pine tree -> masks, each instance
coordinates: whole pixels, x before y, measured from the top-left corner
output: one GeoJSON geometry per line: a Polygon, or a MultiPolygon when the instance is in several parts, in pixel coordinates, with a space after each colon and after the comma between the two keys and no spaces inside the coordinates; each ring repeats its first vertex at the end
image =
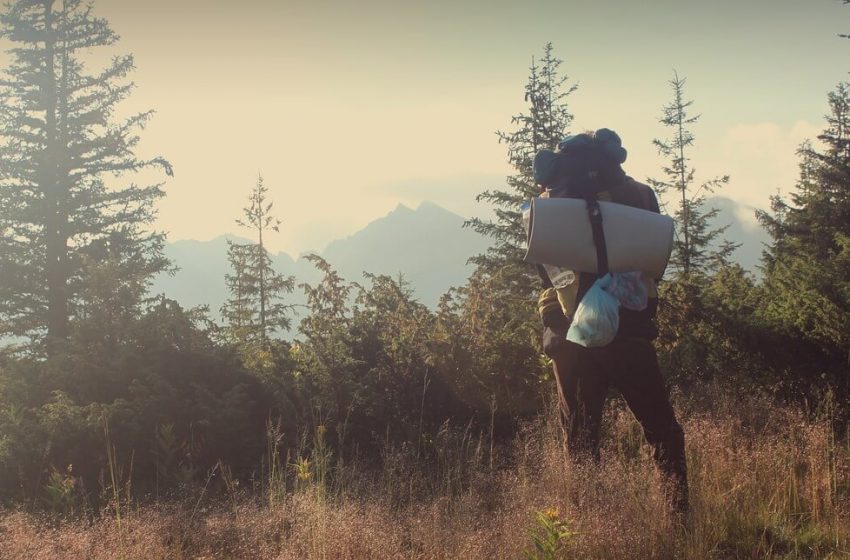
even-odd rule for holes
{"type": "Polygon", "coordinates": [[[765,303],[759,311],[767,321],[785,334],[814,345],[832,364],[827,366],[843,378],[841,382],[850,389],[850,89],[846,83],[841,83],[828,96],[829,113],[826,117],[827,128],[818,137],[824,148],[818,149],[810,142],[803,143],[799,151],[801,157],[800,176],[796,189],[787,200],[777,196],[772,200],[772,213],[760,213],[759,218],[773,238],[773,243],[765,253],[765,303]]]}
{"type": "Polygon", "coordinates": [[[715,208],[706,208],[706,195],[729,182],[729,176],[718,177],[697,184],[689,153],[696,139],[688,127],[697,122],[700,116],[689,116],[689,109],[694,101],[685,100],[684,88],[686,80],[674,72],[674,77],[669,83],[673,92],[673,101],[663,107],[661,124],[672,129],[672,135],[666,139],[655,139],[653,142],[660,154],[670,159],[663,169],[664,179],[647,179],[660,195],[672,190],[676,197],[676,234],[671,262],[674,271],[687,281],[694,275],[706,274],[712,269],[727,262],[736,245],[720,239],[726,227],[713,228],[711,224],[720,211],[715,208]]]}
{"type": "Polygon", "coordinates": [[[522,205],[541,191],[533,176],[533,160],[539,150],[556,148],[566,134],[573,118],[565,100],[578,86],[567,86],[568,77],[561,75],[562,61],[555,56],[550,42],[545,45],[542,59],[532,61],[525,89],[526,111],[511,118],[513,132],[497,131],[498,140],[507,146],[508,160],[514,171],[507,179],[507,188],[482,192],[476,199],[494,205],[495,220],[471,219],[465,225],[493,239],[493,244],[486,253],[470,259],[477,266],[467,285],[446,295],[442,301],[435,335],[439,358],[464,364],[460,368],[439,367],[446,383],[454,388],[467,403],[482,412],[494,407],[501,412],[526,412],[538,405],[539,375],[543,370],[539,352],[533,342],[538,337],[539,325],[535,303],[540,285],[533,267],[523,262],[526,234],[522,219],[522,205]]]}
{"type": "Polygon", "coordinates": [[[291,308],[282,302],[283,296],[294,289],[294,278],[284,276],[274,270],[270,256],[265,244],[265,238],[269,231],[279,231],[280,221],[271,214],[273,203],[267,199],[268,190],[260,174],[249,198],[249,205],[242,209],[244,218],[235,220],[237,224],[254,232],[256,236],[256,242],[241,244],[229,242],[228,257],[233,272],[226,277],[227,286],[232,297],[221,310],[236,339],[243,342],[253,338],[266,342],[275,331],[290,328],[289,312],[291,308]]]}
{"type": "Polygon", "coordinates": [[[160,183],[148,186],[113,184],[125,174],[156,166],[171,175],[171,166],[160,157],[143,161],[134,155],[139,133],[153,114],[149,111],[121,120],[114,115],[119,104],[131,94],[134,85],[126,79],[135,66],[131,55],[116,56],[101,72],[88,72],[83,58],[93,50],[112,46],[119,40],[106,21],[93,15],[91,3],[80,0],[15,0],[6,5],[0,17],[0,36],[12,42],[10,64],[0,82],[0,265],[0,332],[45,341],[49,352],[68,337],[73,321],[97,301],[84,302],[83,292],[99,259],[108,258],[115,277],[136,294],[135,301],[124,302],[130,308],[137,306],[151,276],[168,266],[162,255],[163,234],[146,230],[155,216],[154,202],[163,195],[160,183]]]}
{"type": "Polygon", "coordinates": [[[728,226],[713,227],[712,223],[717,217],[719,209],[707,207],[706,195],[728,183],[728,175],[698,183],[690,155],[696,141],[691,129],[701,116],[689,114],[694,101],[686,100],[684,88],[686,80],[675,73],[669,84],[673,92],[672,100],[663,107],[660,123],[672,130],[669,137],[652,141],[660,153],[668,159],[662,169],[664,179],[647,179],[659,195],[671,193],[671,200],[675,206],[674,216],[676,228],[670,264],[673,273],[660,288],[658,317],[660,360],[670,373],[684,380],[711,377],[724,371],[724,354],[716,352],[716,348],[727,347],[736,342],[725,337],[724,329],[728,322],[728,310],[717,303],[717,298],[710,297],[717,283],[741,273],[728,260],[737,245],[724,239],[723,234],[728,226]]]}
{"type": "Polygon", "coordinates": [[[527,235],[522,220],[522,204],[541,192],[533,177],[533,160],[539,150],[554,149],[567,133],[574,116],[568,110],[566,99],[578,86],[567,86],[568,77],[561,75],[562,61],[555,56],[550,42],[539,61],[533,59],[524,95],[528,110],[515,116],[510,121],[517,127],[511,132],[497,131],[498,140],[507,146],[508,160],[514,171],[507,179],[507,188],[482,192],[476,199],[495,206],[495,220],[471,219],[465,225],[493,239],[494,243],[486,253],[470,260],[477,266],[467,285],[450,293],[443,301],[437,331],[445,354],[465,363],[463,368],[448,375],[445,381],[461,393],[470,405],[486,410],[493,406],[502,412],[527,412],[538,404],[539,375],[542,371],[539,350],[533,343],[539,335],[539,320],[535,303],[541,285],[533,267],[523,262],[527,235]]]}
{"type": "Polygon", "coordinates": [[[231,297],[222,308],[221,312],[233,338],[237,340],[242,340],[248,338],[253,328],[253,310],[249,300],[249,288],[252,283],[249,273],[249,253],[254,247],[250,244],[242,244],[228,240],[227,258],[231,271],[224,276],[227,290],[231,297]]]}
{"type": "Polygon", "coordinates": [[[495,206],[496,221],[474,218],[464,225],[494,239],[494,244],[486,253],[471,260],[492,277],[499,278],[513,291],[531,297],[536,288],[536,277],[532,268],[522,263],[525,248],[526,234],[522,221],[522,204],[538,194],[540,190],[533,177],[533,163],[536,153],[543,149],[554,149],[567,133],[573,118],[567,107],[566,99],[578,86],[567,86],[567,77],[561,75],[560,68],[562,61],[555,56],[552,44],[548,43],[539,62],[532,59],[528,81],[525,87],[525,100],[528,104],[527,112],[514,116],[511,121],[517,128],[511,132],[496,132],[500,142],[506,144],[508,151],[508,160],[515,172],[507,178],[507,190],[484,191],[476,199],[495,206]]]}

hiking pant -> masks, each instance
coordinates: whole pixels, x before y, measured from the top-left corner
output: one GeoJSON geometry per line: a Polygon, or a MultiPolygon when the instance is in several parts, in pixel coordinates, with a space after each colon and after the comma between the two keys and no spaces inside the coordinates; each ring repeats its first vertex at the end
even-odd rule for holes
{"type": "Polygon", "coordinates": [[[560,415],[567,437],[568,448],[571,455],[587,454],[599,459],[600,426],[604,404],[610,385],[619,390],[633,414],[642,427],[646,439],[652,448],[654,458],[662,471],[674,484],[673,506],[680,512],[686,511],[688,498],[684,436],[671,405],[668,392],[658,366],[655,350],[650,341],[639,339],[618,339],[607,346],[598,348],[586,348],[568,341],[553,358],[558,391],[560,415]]]}

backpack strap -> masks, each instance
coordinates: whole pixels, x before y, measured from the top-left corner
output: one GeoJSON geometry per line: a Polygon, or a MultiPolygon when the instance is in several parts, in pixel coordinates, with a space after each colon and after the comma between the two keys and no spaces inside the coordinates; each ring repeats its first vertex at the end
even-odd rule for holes
{"type": "Polygon", "coordinates": [[[552,282],[548,274],[542,264],[537,264],[536,268],[541,281],[542,287],[545,289],[549,289],[554,287],[552,282]]]}
{"type": "Polygon", "coordinates": [[[593,239],[596,250],[597,260],[597,274],[602,277],[609,272],[609,267],[607,249],[602,222],[602,215],[597,198],[595,190],[587,189],[585,196],[585,200],[592,231],[593,239]]]}

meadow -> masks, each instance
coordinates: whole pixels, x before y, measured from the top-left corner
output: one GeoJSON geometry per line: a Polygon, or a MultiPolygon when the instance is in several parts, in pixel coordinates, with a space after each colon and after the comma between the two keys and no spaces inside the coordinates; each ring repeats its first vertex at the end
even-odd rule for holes
{"type": "Polygon", "coordinates": [[[278,449],[272,432],[262,478],[242,486],[221,463],[180,497],[155,499],[134,498],[118,479],[112,499],[97,512],[79,503],[72,515],[49,514],[13,508],[0,512],[0,550],[4,559],[319,559],[454,559],[458,558],[717,559],[784,558],[833,559],[850,557],[850,448],[846,434],[834,433],[830,408],[807,412],[777,403],[769,395],[742,395],[709,387],[675,398],[687,439],[691,510],[687,520],[669,514],[666,489],[650,457],[638,424],[616,399],[608,405],[601,462],[567,459],[556,415],[550,411],[527,423],[510,441],[492,442],[486,433],[446,428],[418,448],[386,446],[378,469],[335,457],[321,425],[311,432],[302,450],[278,449]]]}
{"type": "MultiPolygon", "coordinates": [[[[498,121],[469,119],[496,98],[489,76],[465,97],[455,78],[487,63],[469,58],[462,73],[444,70],[456,55],[410,60],[394,34],[391,43],[358,55],[385,77],[364,79],[371,86],[387,83],[394,87],[345,90],[346,75],[315,59],[305,46],[304,97],[259,96],[275,65],[303,48],[263,49],[216,73],[228,80],[227,103],[214,103],[209,80],[185,83],[186,99],[205,111],[197,131],[169,111],[174,77],[162,72],[166,94],[148,95],[132,79],[136,64],[109,23],[101,0],[9,0],[0,8],[0,560],[128,559],[850,559],[850,82],[839,82],[827,94],[822,132],[780,149],[776,138],[748,140],[754,150],[771,154],[769,160],[738,159],[771,185],[751,219],[766,239],[757,265],[744,267],[736,254],[741,241],[721,218],[714,194],[753,200],[754,182],[730,176],[721,157],[732,131],[798,122],[812,115],[795,104],[788,80],[819,90],[808,71],[830,60],[806,53],[796,69],[791,60],[779,58],[782,88],[766,87],[779,112],[729,112],[703,83],[716,81],[715,64],[700,67],[703,51],[717,55],[716,26],[698,56],[666,83],[667,101],[659,106],[647,96],[672,62],[647,56],[641,79],[624,89],[620,58],[607,74],[627,93],[624,117],[582,133],[571,104],[580,80],[593,80],[573,59],[590,45],[595,64],[609,37],[629,54],[639,44],[605,24],[584,44],[569,36],[570,78],[552,43],[528,59],[527,77],[498,121]],[[567,196],[586,200],[594,225],[601,217],[594,199],[670,214],[673,225],[663,277],[641,263],[626,266],[645,274],[639,315],[608,313],[608,334],[652,341],[685,434],[691,510],[685,517],[670,513],[668,483],[658,474],[637,421],[615,398],[606,409],[600,460],[566,456],[547,345],[580,320],[584,295],[539,306],[540,289],[553,285],[543,264],[558,264],[581,292],[614,266],[603,256],[615,239],[593,235],[596,268],[559,257],[535,267],[524,261],[529,234],[523,220],[524,204],[537,196],[567,196]],[[307,217],[305,232],[342,227],[374,194],[384,204],[452,191],[457,180],[481,206],[462,223],[469,233],[481,234],[490,247],[479,253],[455,257],[466,278],[428,305],[410,270],[365,271],[358,261],[355,278],[316,253],[302,258],[316,269],[308,282],[276,268],[273,248],[294,218],[307,217]],[[177,271],[167,254],[168,231],[196,217],[211,231],[249,236],[225,241],[227,269],[199,266],[207,286],[226,287],[227,298],[221,305],[184,303],[153,280],[177,271]],[[511,172],[496,182],[506,169],[488,156],[463,171],[453,160],[488,148],[460,132],[460,124],[484,127],[489,142],[499,142],[511,172]],[[429,103],[406,94],[399,76],[424,75],[430,66],[451,77],[443,97],[411,81],[429,103]],[[176,145],[144,130],[155,111],[137,107],[163,107],[167,126],[187,133],[176,145]],[[227,197],[257,165],[273,167],[267,184],[259,170],[242,208],[227,197]],[[180,149],[208,136],[228,156],[195,159],[180,149]],[[161,203],[188,201],[175,223],[160,220],[161,203]],[[274,108],[255,120],[241,106],[268,97],[274,108]],[[708,128],[731,132],[695,145],[705,106],[708,128]],[[370,174],[397,159],[406,171],[388,181],[370,174]],[[404,63],[404,73],[380,63],[375,53],[391,53],[404,63]],[[779,160],[800,166],[783,180],[772,177],[779,160]],[[307,210],[339,203],[347,220],[307,210]],[[707,99],[695,106],[684,70],[707,99]],[[240,82],[231,71],[244,66],[259,72],[240,82]],[[304,116],[305,128],[290,127],[289,111],[304,116]],[[299,158],[289,139],[320,158],[299,158]],[[430,139],[413,117],[434,121],[430,139]],[[374,115],[389,115],[393,126],[383,130],[374,115]],[[659,156],[651,172],[643,149],[659,156]],[[229,205],[216,218],[211,201],[229,205]],[[654,114],[655,128],[636,118],[654,114]]],[[[453,242],[427,234],[411,244],[393,233],[379,235],[372,255],[401,253],[434,276],[448,276],[422,254],[453,242]]],[[[197,28],[218,47],[240,43],[232,37],[237,12],[273,21],[271,9],[241,5],[227,18],[227,42],[202,24],[211,4],[185,10],[192,22],[176,30],[182,46],[197,28]]],[[[736,82],[734,100],[770,108],[760,91],[736,82]]],[[[154,10],[157,46],[177,10],[154,10]]],[[[762,16],[782,12],[766,2],[752,30],[768,29],[762,16]]],[[[338,53],[349,71],[357,59],[348,47],[338,53]]],[[[588,93],[599,101],[614,102],[597,83],[588,93]]],[[[141,62],[159,75],[138,38],[141,62]]],[[[507,59],[486,73],[508,76],[507,59]]],[[[458,36],[480,26],[480,10],[458,36]]],[[[760,57],[770,49],[746,33],[760,57]]],[[[674,27],[692,37],[693,19],[674,27]]],[[[407,32],[416,16],[389,27],[407,32]]],[[[141,37],[155,28],[134,21],[141,37]]]]}

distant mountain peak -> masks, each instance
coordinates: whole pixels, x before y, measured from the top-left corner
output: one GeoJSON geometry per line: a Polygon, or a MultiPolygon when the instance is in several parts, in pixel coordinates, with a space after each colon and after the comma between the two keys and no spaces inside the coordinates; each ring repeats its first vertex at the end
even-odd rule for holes
{"type": "MultiPolygon", "coordinates": [[[[397,214],[409,214],[413,212],[413,209],[412,209],[403,203],[399,203],[387,216],[397,214]]],[[[380,220],[380,218],[377,219],[380,220]]]]}
{"type": "Polygon", "coordinates": [[[181,244],[185,244],[189,245],[198,244],[207,244],[218,245],[226,243],[228,241],[232,241],[236,243],[251,243],[252,241],[246,238],[233,234],[227,233],[218,235],[210,239],[203,240],[201,239],[181,239],[169,241],[170,245],[181,244]]]}
{"type": "Polygon", "coordinates": [[[452,217],[456,219],[464,220],[465,218],[429,200],[423,200],[414,209],[404,203],[400,203],[390,212],[383,218],[379,218],[370,223],[380,222],[383,219],[395,216],[408,218],[413,215],[420,216],[433,216],[452,217]]]}
{"type": "Polygon", "coordinates": [[[439,210],[444,212],[448,212],[446,209],[429,200],[423,200],[417,208],[417,211],[428,210],[439,210]]]}
{"type": "Polygon", "coordinates": [[[426,200],[420,203],[416,210],[416,213],[422,215],[422,214],[426,215],[448,217],[461,220],[465,220],[464,218],[433,202],[426,200]]]}
{"type": "MultiPolygon", "coordinates": [[[[430,201],[423,201],[414,210],[402,203],[388,214],[371,222],[359,231],[330,243],[325,250],[315,252],[327,260],[347,281],[362,281],[363,271],[394,276],[401,272],[414,288],[417,298],[433,308],[447,289],[464,284],[473,267],[468,264],[468,258],[485,251],[492,241],[470,229],[462,228],[464,218],[430,201]]],[[[152,293],[164,293],[187,307],[208,303],[217,319],[217,311],[228,297],[224,277],[230,272],[225,241],[231,239],[241,243],[249,241],[228,233],[207,241],[185,240],[166,243],[165,253],[182,269],[173,277],[163,273],[155,279],[152,293]]],[[[756,266],[767,235],[762,229],[750,230],[737,214],[753,211],[727,199],[710,199],[707,204],[717,206],[721,211],[714,221],[715,225],[731,225],[723,237],[743,244],[733,257],[751,271],[756,266]]],[[[297,282],[318,282],[321,276],[312,265],[302,258],[292,259],[288,254],[281,252],[273,257],[276,270],[285,275],[295,275],[297,282]]],[[[297,290],[287,297],[287,302],[293,304],[307,303],[303,291],[297,290]]]]}
{"type": "MultiPolygon", "coordinates": [[[[395,276],[401,273],[411,284],[419,300],[435,308],[440,296],[451,287],[462,285],[471,271],[468,258],[485,250],[489,241],[476,233],[462,228],[464,218],[429,201],[424,201],[414,208],[400,203],[388,214],[371,222],[359,231],[330,243],[320,254],[348,281],[362,281],[364,271],[395,276]]],[[[230,268],[227,259],[225,240],[234,236],[224,235],[208,241],[169,242],[166,246],[166,254],[181,270],[174,276],[160,275],[154,282],[153,293],[165,293],[187,307],[208,303],[214,315],[228,296],[224,279],[230,268]]],[[[284,252],[273,257],[275,269],[282,274],[295,276],[297,282],[317,282],[321,277],[314,267],[303,258],[293,259],[284,252]]],[[[307,303],[300,289],[286,297],[289,304],[307,303]]]]}

